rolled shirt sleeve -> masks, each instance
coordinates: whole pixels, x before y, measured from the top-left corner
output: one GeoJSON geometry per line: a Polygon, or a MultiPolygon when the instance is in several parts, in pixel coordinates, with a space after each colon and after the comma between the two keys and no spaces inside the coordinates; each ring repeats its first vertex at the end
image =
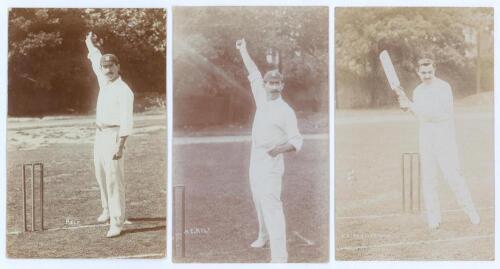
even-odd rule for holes
{"type": "Polygon", "coordinates": [[[128,136],[132,134],[133,122],[133,106],[134,96],[131,90],[127,88],[127,89],[122,91],[119,97],[120,109],[120,125],[119,136],[122,137],[128,136]]]}
{"type": "Polygon", "coordinates": [[[291,108],[287,114],[285,128],[286,133],[288,138],[287,142],[294,146],[297,153],[301,150],[303,143],[303,138],[298,129],[297,119],[295,113],[291,108]]]}

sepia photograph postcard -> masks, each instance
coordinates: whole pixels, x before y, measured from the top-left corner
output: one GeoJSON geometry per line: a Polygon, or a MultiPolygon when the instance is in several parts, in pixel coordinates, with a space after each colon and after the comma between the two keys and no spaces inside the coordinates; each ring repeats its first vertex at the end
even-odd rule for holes
{"type": "Polygon", "coordinates": [[[341,261],[373,260],[462,261],[493,261],[495,257],[495,193],[494,132],[493,8],[384,7],[337,7],[335,11],[335,241],[335,258],[341,261]]]}
{"type": "Polygon", "coordinates": [[[329,7],[185,7],[173,6],[173,63],[172,214],[172,247],[174,263],[329,263],[329,191],[329,14],[329,7]]]}
{"type": "Polygon", "coordinates": [[[336,268],[498,268],[497,202],[500,185],[496,183],[499,145],[495,142],[500,119],[494,115],[500,96],[495,90],[496,67],[495,52],[495,12],[500,6],[495,0],[374,0],[230,0],[90,0],[73,2],[62,0],[6,0],[0,2],[0,172],[0,268],[149,268],[336,268]]]}
{"type": "Polygon", "coordinates": [[[8,258],[164,258],[166,254],[166,121],[166,9],[120,8],[116,9],[38,8],[10,8],[8,12],[8,62],[7,158],[6,253],[8,258]]]}

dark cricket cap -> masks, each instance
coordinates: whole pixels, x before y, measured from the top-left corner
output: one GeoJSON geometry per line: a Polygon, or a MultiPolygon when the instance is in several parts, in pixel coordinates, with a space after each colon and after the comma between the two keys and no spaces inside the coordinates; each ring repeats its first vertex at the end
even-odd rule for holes
{"type": "Polygon", "coordinates": [[[274,81],[279,82],[283,81],[283,75],[277,70],[271,70],[266,73],[264,77],[264,81],[267,82],[274,81]]]}
{"type": "Polygon", "coordinates": [[[113,54],[105,54],[101,56],[100,65],[102,66],[106,64],[113,63],[117,65],[119,64],[119,62],[118,57],[113,54]]]}
{"type": "Polygon", "coordinates": [[[423,58],[418,61],[418,66],[423,66],[434,65],[434,61],[432,59],[428,58],[423,58]]]}

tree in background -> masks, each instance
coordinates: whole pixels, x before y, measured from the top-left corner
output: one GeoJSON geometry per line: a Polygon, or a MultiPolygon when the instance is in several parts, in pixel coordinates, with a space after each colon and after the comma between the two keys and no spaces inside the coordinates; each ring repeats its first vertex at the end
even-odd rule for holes
{"type": "MultiPolygon", "coordinates": [[[[392,103],[394,99],[389,90],[383,71],[379,63],[378,55],[383,50],[388,50],[394,63],[404,87],[411,88],[415,86],[418,80],[415,71],[415,62],[422,57],[430,57],[436,60],[437,68],[437,75],[449,81],[459,97],[476,92],[477,42],[476,34],[480,32],[492,45],[492,36],[493,32],[492,23],[492,9],[486,8],[336,8],[335,44],[336,54],[336,107],[378,107],[392,103]]],[[[482,57],[486,61],[492,58],[491,44],[482,57]]],[[[489,80],[493,79],[492,68],[483,70],[489,74],[489,80]]]]}
{"type": "Polygon", "coordinates": [[[229,101],[227,107],[228,121],[239,122],[248,120],[252,104],[248,82],[243,65],[234,44],[237,39],[245,38],[252,56],[262,72],[267,72],[266,53],[269,48],[274,48],[280,51],[282,70],[285,77],[285,98],[290,99],[292,104],[302,110],[327,110],[328,103],[328,8],[322,7],[209,7],[193,8],[175,7],[174,12],[173,66],[174,70],[174,96],[179,100],[186,96],[189,101],[194,96],[226,97],[229,101]]]}
{"type": "Polygon", "coordinates": [[[151,93],[164,94],[166,87],[165,53],[166,49],[166,12],[161,9],[16,9],[11,10],[9,14],[9,115],[34,115],[41,116],[50,114],[73,113],[86,113],[93,110],[97,93],[97,84],[88,62],[84,39],[89,31],[96,32],[103,43],[103,52],[116,54],[120,58],[122,74],[134,91],[139,96],[151,93]]]}

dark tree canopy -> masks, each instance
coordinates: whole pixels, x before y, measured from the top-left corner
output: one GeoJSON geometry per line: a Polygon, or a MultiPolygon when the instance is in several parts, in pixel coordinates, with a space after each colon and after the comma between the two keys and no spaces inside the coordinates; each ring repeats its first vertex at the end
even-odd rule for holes
{"type": "Polygon", "coordinates": [[[137,96],[151,92],[164,94],[166,86],[166,56],[166,11],[160,9],[25,9],[16,8],[11,10],[9,14],[9,115],[43,115],[59,113],[87,113],[94,109],[97,86],[94,74],[90,68],[84,41],[87,33],[91,31],[95,32],[102,41],[102,53],[115,53],[119,58],[123,77],[129,84],[137,96]]]}

